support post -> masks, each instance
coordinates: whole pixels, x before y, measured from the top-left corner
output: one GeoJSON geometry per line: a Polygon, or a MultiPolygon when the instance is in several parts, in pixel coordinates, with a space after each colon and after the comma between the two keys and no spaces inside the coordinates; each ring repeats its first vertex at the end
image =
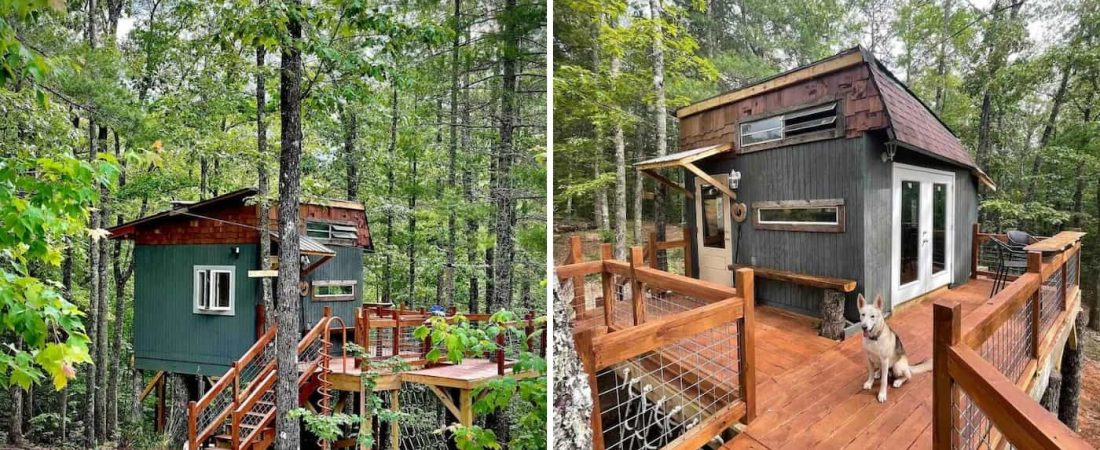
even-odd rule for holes
{"type": "Polygon", "coordinates": [[[392,341],[392,356],[397,357],[401,356],[400,355],[401,321],[401,317],[400,312],[396,310],[392,312],[392,318],[394,322],[392,341]]]}
{"type": "Polygon", "coordinates": [[[948,366],[948,348],[957,345],[961,338],[961,305],[955,301],[940,299],[933,306],[933,412],[933,448],[944,449],[951,448],[952,441],[954,416],[952,412],[953,397],[952,381],[948,366]]]}
{"type": "MultiPolygon", "coordinates": [[[[400,434],[399,421],[395,420],[390,420],[390,438],[391,450],[400,450],[400,434]]],[[[399,400],[399,389],[390,390],[391,402],[391,410],[395,415],[399,413],[400,409],[399,400]]]]}
{"type": "MultiPolygon", "coordinates": [[[[1040,342],[1042,338],[1041,325],[1042,306],[1041,301],[1042,300],[1041,289],[1035,291],[1028,300],[1032,304],[1031,343],[1031,357],[1038,360],[1040,356],[1039,353],[1040,342]]],[[[1041,278],[1042,254],[1038,252],[1028,252],[1028,272],[1036,274],[1039,278],[1040,287],[1047,281],[1041,278]]]]}
{"type": "MultiPolygon", "coordinates": [[[[615,293],[613,283],[613,275],[605,269],[601,274],[603,297],[603,306],[605,325],[609,327],[612,325],[614,314],[615,293]]],[[[612,245],[604,243],[601,247],[601,258],[605,261],[613,259],[612,252],[612,245]]]]}
{"type": "Polygon", "coordinates": [[[980,240],[979,242],[980,227],[980,223],[974,223],[972,226],[971,258],[970,273],[970,279],[976,279],[978,275],[978,265],[980,253],[980,240]]]}
{"type": "Polygon", "coordinates": [[[844,311],[845,295],[838,291],[831,289],[825,289],[823,294],[822,311],[822,322],[819,335],[834,340],[843,340],[845,335],[843,313],[844,311]]]}
{"type": "Polygon", "coordinates": [[[1068,427],[1074,431],[1078,430],[1078,417],[1082,380],[1082,371],[1084,363],[1084,346],[1082,341],[1084,328],[1088,320],[1087,314],[1078,314],[1073,324],[1075,328],[1073,332],[1076,338],[1067,343],[1062,355],[1061,368],[1062,383],[1058,408],[1058,418],[1068,427]]]}
{"type": "Polygon", "coordinates": [[[755,345],[755,299],[754,276],[753,269],[737,269],[735,276],[735,286],[737,293],[743,300],[744,315],[738,326],[739,354],[741,358],[739,371],[741,396],[745,403],[746,409],[742,422],[747,425],[756,418],[755,345]]]}
{"type": "Polygon", "coordinates": [[[188,435],[189,449],[198,449],[196,414],[196,401],[190,401],[187,408],[188,414],[188,435]]]}
{"type": "MultiPolygon", "coordinates": [[[[574,292],[573,303],[574,311],[577,317],[580,317],[584,311],[586,306],[585,291],[585,277],[581,275],[573,277],[573,286],[574,292]]],[[[570,237],[570,254],[567,262],[571,264],[583,262],[584,260],[580,237],[575,235],[570,237]]]]}
{"type": "Polygon", "coordinates": [[[644,291],[645,287],[643,283],[639,281],[635,271],[637,268],[644,265],[643,247],[638,246],[631,247],[631,262],[632,302],[634,325],[643,324],[646,320],[646,312],[644,300],[644,291]]]}
{"type": "MultiPolygon", "coordinates": [[[[590,392],[593,404],[591,420],[591,426],[593,434],[593,450],[604,450],[604,446],[599,392],[595,362],[595,357],[592,344],[593,339],[607,333],[607,327],[594,327],[579,332],[574,335],[574,339],[577,353],[587,375],[590,392]]],[[[640,253],[640,247],[633,247],[640,253]]]]}
{"type": "Polygon", "coordinates": [[[1040,404],[1047,410],[1054,414],[1057,414],[1059,410],[1059,405],[1062,383],[1062,377],[1060,372],[1056,370],[1052,370],[1049,376],[1047,386],[1040,400],[1040,404]]]}
{"type": "Polygon", "coordinates": [[[473,422],[472,391],[465,389],[460,389],[459,392],[460,401],[459,410],[461,416],[459,417],[461,426],[472,426],[473,422]]]}
{"type": "Polygon", "coordinates": [[[506,332],[506,329],[502,328],[500,333],[496,336],[495,340],[497,345],[496,357],[497,375],[502,376],[504,375],[505,367],[505,351],[504,347],[505,343],[504,333],[506,332]]]}
{"type": "Polygon", "coordinates": [[[164,433],[166,424],[166,381],[168,377],[168,373],[163,373],[157,382],[156,393],[155,431],[164,433]]]}

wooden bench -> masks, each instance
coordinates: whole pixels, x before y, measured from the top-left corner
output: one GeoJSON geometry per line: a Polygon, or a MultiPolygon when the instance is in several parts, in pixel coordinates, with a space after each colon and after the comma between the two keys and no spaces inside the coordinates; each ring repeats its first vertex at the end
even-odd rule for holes
{"type": "Polygon", "coordinates": [[[845,336],[844,304],[845,294],[854,291],[857,286],[856,280],[815,275],[770,268],[744,265],[739,266],[729,265],[730,271],[739,268],[747,268],[752,269],[757,277],[823,289],[824,293],[821,310],[822,322],[819,335],[832,339],[843,340],[845,336]]]}

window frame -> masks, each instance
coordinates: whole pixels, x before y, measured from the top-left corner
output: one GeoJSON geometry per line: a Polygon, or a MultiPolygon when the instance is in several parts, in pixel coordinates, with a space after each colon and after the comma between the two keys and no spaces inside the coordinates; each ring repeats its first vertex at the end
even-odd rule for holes
{"type": "Polygon", "coordinates": [[[753,225],[755,229],[783,231],[812,232],[845,233],[846,211],[844,199],[820,199],[818,200],[792,200],[756,202],[752,204],[752,211],[753,225]],[[836,222],[766,221],[761,219],[761,211],[774,210],[782,210],[785,209],[835,209],[836,222]]]}
{"type": "Polygon", "coordinates": [[[193,298],[193,313],[198,314],[231,316],[235,315],[236,285],[236,267],[229,265],[195,265],[192,272],[193,298]],[[228,306],[216,306],[217,274],[228,274],[229,285],[228,306]],[[204,299],[202,286],[205,287],[206,296],[204,299]]]}
{"type": "MultiPolygon", "coordinates": [[[[739,118],[736,124],[737,144],[737,152],[744,153],[762,150],[794,144],[838,137],[842,135],[844,128],[842,102],[840,98],[834,97],[828,97],[814,103],[797,105],[739,118]],[[831,110],[834,111],[834,119],[818,126],[831,125],[831,127],[797,134],[789,137],[787,131],[788,127],[786,120],[794,119],[831,110]],[[780,126],[749,133],[749,135],[773,131],[778,129],[780,134],[779,138],[744,144],[745,133],[743,128],[754,123],[778,118],[780,126]]],[[[790,126],[797,126],[801,124],[794,124],[790,126]]]]}
{"type": "MultiPolygon", "coordinates": [[[[325,243],[332,243],[336,244],[345,243],[354,243],[359,241],[359,229],[357,224],[352,222],[344,222],[311,219],[305,221],[304,228],[305,236],[319,241],[325,243]],[[327,228],[325,237],[313,236],[309,234],[311,230],[308,228],[312,225],[323,225],[327,228]],[[336,236],[337,233],[355,233],[355,237],[336,236]],[[337,229],[339,227],[344,229],[337,229]]],[[[320,230],[312,230],[316,232],[320,232],[320,230]]]]}
{"type": "Polygon", "coordinates": [[[348,301],[356,299],[357,284],[357,280],[321,280],[311,282],[310,296],[313,301],[323,302],[338,301],[348,301]],[[332,294],[322,295],[317,293],[317,288],[322,287],[327,287],[329,286],[351,286],[352,290],[350,294],[332,294]]]}

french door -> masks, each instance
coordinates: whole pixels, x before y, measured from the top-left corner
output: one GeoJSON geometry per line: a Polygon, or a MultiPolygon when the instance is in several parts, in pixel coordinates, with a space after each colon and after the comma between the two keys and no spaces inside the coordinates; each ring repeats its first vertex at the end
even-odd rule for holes
{"type": "Polygon", "coordinates": [[[892,284],[893,288],[892,303],[896,306],[939,287],[952,283],[954,222],[952,213],[954,209],[954,177],[952,173],[894,163],[893,171],[892,284]]]}
{"type": "MultiPolygon", "coordinates": [[[[699,271],[699,279],[727,285],[732,284],[732,272],[728,269],[732,261],[732,248],[730,200],[717,189],[701,181],[696,184],[695,198],[696,202],[695,208],[697,224],[696,228],[697,232],[699,271]]],[[[726,182],[726,175],[711,175],[717,182],[726,182]]]]}

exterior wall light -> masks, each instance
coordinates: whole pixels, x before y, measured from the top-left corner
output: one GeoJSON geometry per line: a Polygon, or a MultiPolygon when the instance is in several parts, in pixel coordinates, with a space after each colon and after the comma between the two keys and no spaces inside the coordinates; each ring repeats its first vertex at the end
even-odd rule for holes
{"type": "Polygon", "coordinates": [[[728,178],[728,184],[730,189],[734,190],[738,189],[739,183],[742,177],[742,175],[739,171],[735,170],[731,170],[730,174],[728,178]]]}

